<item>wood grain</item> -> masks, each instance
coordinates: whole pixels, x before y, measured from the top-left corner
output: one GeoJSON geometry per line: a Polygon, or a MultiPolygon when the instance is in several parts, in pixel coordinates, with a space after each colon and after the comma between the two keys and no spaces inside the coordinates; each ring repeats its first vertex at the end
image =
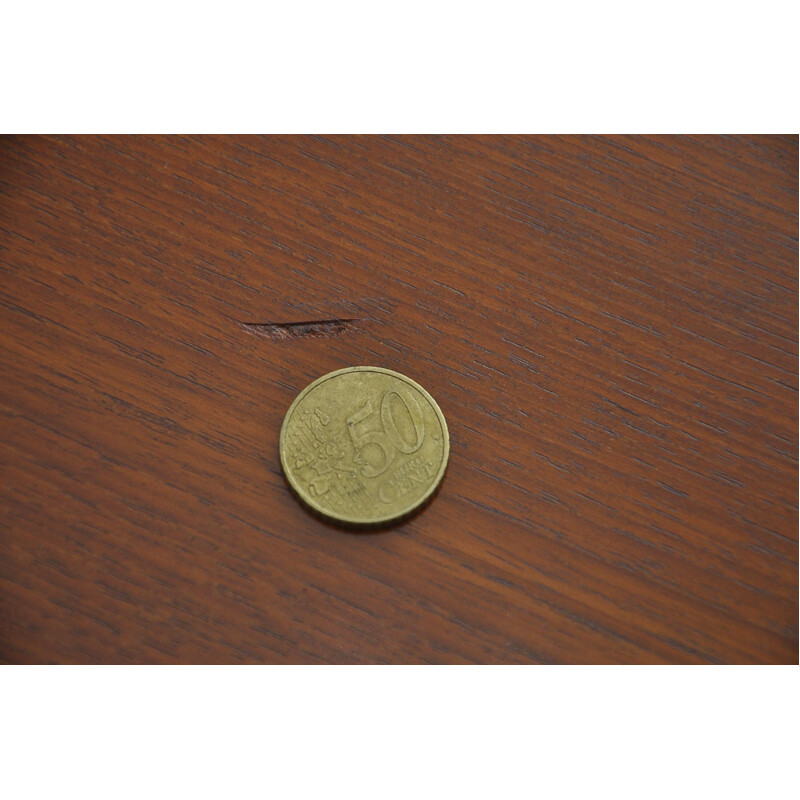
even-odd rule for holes
{"type": "Polygon", "coordinates": [[[0,142],[0,413],[0,658],[6,662],[533,663],[798,662],[797,137],[97,137],[5,137],[0,142]],[[350,533],[327,525],[298,506],[282,478],[276,446],[283,415],[298,391],[324,372],[356,364],[381,365],[407,374],[431,391],[447,416],[452,438],[451,462],[440,494],[421,515],[379,534],[350,533]]]}

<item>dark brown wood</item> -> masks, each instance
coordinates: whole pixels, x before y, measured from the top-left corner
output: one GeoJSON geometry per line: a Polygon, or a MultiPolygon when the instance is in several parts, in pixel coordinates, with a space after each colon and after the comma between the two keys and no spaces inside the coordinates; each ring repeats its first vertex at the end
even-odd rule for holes
{"type": "Polygon", "coordinates": [[[798,657],[797,439],[797,137],[99,137],[6,137],[0,140],[0,469],[0,659],[9,662],[393,662],[397,663],[796,662],[798,657]],[[435,396],[450,423],[453,451],[442,491],[422,514],[384,533],[350,533],[324,524],[296,503],[281,475],[276,444],[283,415],[298,391],[324,372],[357,363],[387,366],[415,378],[435,396]]]}

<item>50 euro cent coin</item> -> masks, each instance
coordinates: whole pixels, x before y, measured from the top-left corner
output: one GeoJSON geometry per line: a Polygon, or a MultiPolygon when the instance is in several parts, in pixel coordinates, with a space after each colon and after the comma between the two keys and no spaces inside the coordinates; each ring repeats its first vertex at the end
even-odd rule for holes
{"type": "Polygon", "coordinates": [[[280,434],[280,455],[283,471],[292,489],[309,508],[336,523],[355,526],[387,525],[413,514],[431,499],[443,478],[449,457],[449,436],[446,421],[438,405],[428,392],[413,380],[399,373],[380,367],[358,366],[335,371],[321,377],[302,390],[287,411],[280,434]]]}

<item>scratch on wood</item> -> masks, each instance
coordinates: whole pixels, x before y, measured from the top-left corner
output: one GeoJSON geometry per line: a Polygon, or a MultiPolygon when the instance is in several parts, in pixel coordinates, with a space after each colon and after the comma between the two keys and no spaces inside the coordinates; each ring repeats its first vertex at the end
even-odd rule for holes
{"type": "Polygon", "coordinates": [[[358,319],[331,319],[325,320],[278,323],[264,323],[240,322],[242,328],[252,334],[273,340],[282,340],[309,336],[313,337],[334,336],[347,332],[358,326],[364,320],[358,319]]]}

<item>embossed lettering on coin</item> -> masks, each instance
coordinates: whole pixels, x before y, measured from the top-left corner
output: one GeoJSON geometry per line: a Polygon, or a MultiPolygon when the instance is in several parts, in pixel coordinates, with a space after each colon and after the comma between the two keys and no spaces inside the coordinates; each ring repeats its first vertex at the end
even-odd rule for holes
{"type": "Polygon", "coordinates": [[[421,386],[401,374],[378,367],[354,367],[333,372],[318,379],[301,392],[288,411],[282,427],[280,443],[281,462],[288,481],[303,501],[317,511],[339,522],[364,525],[385,523],[404,517],[421,507],[432,495],[443,477],[449,454],[449,438],[446,422],[436,402],[421,386]]]}

